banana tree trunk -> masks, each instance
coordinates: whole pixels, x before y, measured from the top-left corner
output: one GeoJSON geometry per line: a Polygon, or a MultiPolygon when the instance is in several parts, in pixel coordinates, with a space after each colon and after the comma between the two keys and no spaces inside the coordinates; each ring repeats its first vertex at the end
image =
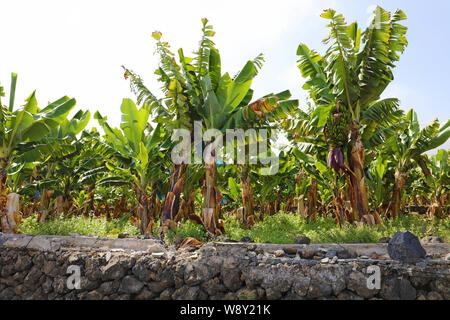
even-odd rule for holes
{"type": "Polygon", "coordinates": [[[249,168],[245,167],[242,172],[240,177],[241,183],[241,189],[243,208],[243,221],[248,227],[254,224],[255,219],[254,214],[254,202],[253,195],[248,169],[249,168]]]}
{"type": "Polygon", "coordinates": [[[317,182],[313,179],[311,179],[311,185],[309,189],[308,194],[307,205],[308,207],[307,212],[308,210],[307,217],[309,221],[312,217],[315,221],[317,214],[317,187],[318,189],[317,182]]]}
{"type": "Polygon", "coordinates": [[[6,206],[6,210],[3,210],[0,214],[1,229],[3,233],[17,233],[17,229],[20,218],[19,208],[20,204],[19,199],[20,201],[20,195],[15,193],[11,193],[7,195],[6,206]]]}
{"type": "Polygon", "coordinates": [[[365,183],[364,168],[364,154],[365,150],[361,140],[361,136],[358,129],[352,128],[351,141],[351,152],[349,164],[350,165],[349,196],[352,206],[353,213],[356,220],[361,220],[363,216],[367,215],[369,211],[368,207],[369,191],[365,183]]]}
{"type": "Polygon", "coordinates": [[[401,172],[397,169],[395,173],[395,179],[393,197],[393,218],[395,218],[399,217],[400,213],[401,205],[401,194],[405,183],[406,177],[406,173],[401,172]]]}
{"type": "Polygon", "coordinates": [[[140,226],[141,234],[143,235],[146,233],[149,222],[148,215],[148,198],[146,192],[146,187],[141,187],[139,190],[138,202],[139,202],[138,206],[138,210],[140,221],[140,226]]]}
{"type": "Polygon", "coordinates": [[[168,191],[167,195],[164,201],[162,214],[161,219],[161,226],[168,224],[168,221],[174,220],[178,213],[180,205],[180,197],[183,189],[185,178],[185,172],[188,165],[182,164],[174,166],[172,175],[170,179],[170,187],[168,191]]]}
{"type": "Polygon", "coordinates": [[[304,195],[300,195],[298,198],[297,203],[297,215],[300,217],[307,218],[307,214],[304,201],[304,195]]]}
{"type": "Polygon", "coordinates": [[[222,199],[222,195],[220,191],[216,186],[216,180],[217,168],[216,163],[217,159],[213,150],[210,156],[210,160],[205,162],[205,178],[203,190],[203,222],[207,232],[214,236],[223,234],[222,233],[219,228],[219,223],[220,207],[222,199]]]}
{"type": "Polygon", "coordinates": [[[335,215],[336,221],[339,225],[341,228],[343,225],[346,217],[345,214],[345,207],[343,199],[341,198],[339,193],[338,188],[334,188],[333,193],[333,204],[335,215]]]}

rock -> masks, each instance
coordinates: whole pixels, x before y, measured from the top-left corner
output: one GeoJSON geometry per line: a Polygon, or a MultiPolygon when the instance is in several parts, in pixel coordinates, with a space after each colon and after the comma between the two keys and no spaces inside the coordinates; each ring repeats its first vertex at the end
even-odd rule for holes
{"type": "Polygon", "coordinates": [[[392,239],[389,237],[382,237],[381,239],[380,237],[379,243],[390,243],[388,242],[392,239]]]}
{"type": "Polygon", "coordinates": [[[352,250],[344,249],[342,250],[338,250],[337,253],[337,257],[340,259],[349,259],[354,258],[358,255],[352,250]]]}
{"type": "Polygon", "coordinates": [[[321,259],[321,261],[319,262],[324,263],[329,263],[330,259],[328,257],[321,259]]]}
{"type": "Polygon", "coordinates": [[[297,252],[297,248],[293,247],[287,247],[283,248],[283,249],[286,254],[295,255],[297,252]]]}
{"type": "Polygon", "coordinates": [[[421,243],[424,244],[438,243],[442,243],[444,242],[441,238],[434,236],[427,236],[423,238],[422,237],[421,243]]]}
{"type": "Polygon", "coordinates": [[[99,292],[103,294],[104,295],[110,295],[116,292],[119,286],[119,282],[117,281],[109,281],[107,282],[103,282],[97,290],[99,292]]]}
{"type": "Polygon", "coordinates": [[[339,293],[337,297],[339,301],[340,300],[364,300],[362,299],[364,298],[360,297],[352,292],[348,291],[344,291],[340,293],[339,293]]]}
{"type": "Polygon", "coordinates": [[[450,253],[449,253],[445,256],[444,260],[446,261],[450,261],[450,253]]]}
{"type": "Polygon", "coordinates": [[[242,282],[241,278],[240,271],[236,270],[223,270],[222,273],[222,277],[224,285],[231,291],[235,291],[242,287],[243,280],[242,282]]]}
{"type": "Polygon", "coordinates": [[[439,293],[432,291],[428,293],[427,298],[429,300],[443,300],[443,298],[439,293]]]}
{"type": "Polygon", "coordinates": [[[336,256],[337,256],[337,251],[333,250],[328,250],[325,255],[325,257],[330,258],[330,259],[336,256]]]}
{"type": "Polygon", "coordinates": [[[150,274],[151,274],[150,270],[146,268],[143,264],[136,264],[132,269],[133,274],[141,281],[149,281],[150,279],[150,274]]]}
{"type": "Polygon", "coordinates": [[[329,283],[321,281],[314,279],[312,279],[310,285],[307,295],[308,300],[309,299],[314,299],[327,297],[331,295],[333,291],[331,286],[329,283]]]}
{"type": "Polygon", "coordinates": [[[35,267],[33,267],[23,281],[24,286],[30,290],[33,291],[36,287],[38,284],[38,280],[39,280],[43,273],[41,272],[39,268],[35,267]]]}
{"type": "Polygon", "coordinates": [[[450,300],[450,279],[448,278],[446,279],[438,279],[431,282],[431,290],[436,292],[443,296],[444,300],[450,300]]]}
{"type": "Polygon", "coordinates": [[[240,242],[247,243],[251,243],[255,242],[250,238],[251,237],[245,236],[241,238],[240,241],[240,242]]]}
{"type": "Polygon", "coordinates": [[[264,291],[266,291],[266,296],[268,300],[277,300],[281,299],[282,295],[282,293],[280,291],[272,289],[273,288],[268,288],[264,291]]]}
{"type": "MultiPolygon", "coordinates": [[[[161,293],[159,297],[162,300],[172,300],[172,296],[175,290],[172,288],[168,288],[161,292],[161,293]]],[[[146,290],[144,288],[143,292],[148,290],[146,290]]],[[[141,292],[140,296],[142,294],[141,292]]],[[[144,299],[147,300],[149,300],[148,299],[144,299]]],[[[150,299],[152,298],[148,298],[150,299]]]]}
{"type": "Polygon", "coordinates": [[[112,257],[109,261],[107,265],[102,268],[102,279],[105,280],[116,280],[120,279],[124,276],[126,272],[124,267],[122,266],[118,257],[112,257]]]}
{"type": "Polygon", "coordinates": [[[49,278],[46,278],[45,282],[42,284],[42,288],[43,292],[47,294],[51,292],[52,290],[52,288],[53,280],[49,278]]]}
{"type": "Polygon", "coordinates": [[[9,288],[7,288],[0,292],[0,299],[5,300],[10,300],[14,297],[15,293],[14,293],[13,289],[12,289],[8,287],[9,288]]]}
{"type": "Polygon", "coordinates": [[[384,281],[382,281],[380,295],[383,299],[390,300],[412,300],[416,299],[417,294],[416,290],[407,279],[401,278],[402,279],[396,278],[391,278],[384,281]]]}
{"type": "Polygon", "coordinates": [[[305,297],[307,295],[311,280],[309,277],[300,276],[295,279],[291,289],[292,293],[301,297],[305,297]]]}
{"type": "Polygon", "coordinates": [[[144,285],[138,279],[133,276],[127,276],[125,277],[124,277],[120,285],[119,291],[123,293],[132,294],[136,294],[140,292],[144,285]]]}
{"type": "Polygon", "coordinates": [[[367,285],[367,277],[362,273],[358,271],[354,271],[349,275],[347,288],[350,290],[355,292],[360,296],[367,299],[374,297],[378,292],[380,290],[374,289],[369,289],[367,285]]]}
{"type": "Polygon", "coordinates": [[[400,300],[415,300],[416,298],[416,290],[407,279],[403,279],[402,277],[399,282],[399,288],[400,300]]]}
{"type": "Polygon", "coordinates": [[[274,253],[276,257],[280,257],[284,256],[284,251],[282,250],[276,250],[274,253]]]}
{"type": "Polygon", "coordinates": [[[362,255],[358,258],[362,259],[367,260],[369,259],[369,257],[365,255],[362,255]]]}
{"type": "Polygon", "coordinates": [[[426,262],[422,261],[419,262],[418,263],[417,261],[416,266],[423,268],[425,268],[427,266],[426,262]]]}
{"type": "Polygon", "coordinates": [[[86,299],[89,300],[101,300],[103,299],[103,295],[97,291],[93,290],[95,291],[91,291],[87,294],[86,299]]]}
{"type": "Polygon", "coordinates": [[[379,256],[378,255],[376,252],[372,252],[370,258],[374,260],[378,259],[379,256]]]}
{"type": "Polygon", "coordinates": [[[398,231],[389,242],[388,247],[388,254],[392,259],[397,260],[404,262],[414,262],[420,259],[425,257],[426,253],[424,249],[421,245],[417,237],[408,231],[404,232],[398,231]]]}
{"type": "Polygon", "coordinates": [[[299,252],[302,258],[305,259],[313,259],[313,257],[317,255],[319,252],[315,250],[303,250],[299,252]]]}
{"type": "Polygon", "coordinates": [[[309,238],[305,236],[299,236],[301,237],[296,237],[294,241],[294,244],[304,244],[309,245],[311,242],[310,238],[309,238]]]}
{"type": "Polygon", "coordinates": [[[335,264],[337,262],[338,258],[339,257],[335,256],[331,259],[330,263],[333,264],[335,264]]]}
{"type": "Polygon", "coordinates": [[[183,300],[196,300],[198,296],[200,290],[198,285],[193,287],[189,287],[186,293],[183,298],[185,299],[183,300]]]}
{"type": "Polygon", "coordinates": [[[14,269],[17,271],[23,271],[28,269],[32,264],[32,260],[29,256],[25,255],[19,255],[14,266],[14,269]]]}

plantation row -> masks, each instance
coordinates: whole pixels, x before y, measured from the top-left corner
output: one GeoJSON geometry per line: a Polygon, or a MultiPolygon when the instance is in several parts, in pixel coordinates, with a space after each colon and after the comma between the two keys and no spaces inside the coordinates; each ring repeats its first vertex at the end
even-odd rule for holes
{"type": "MultiPolygon", "coordinates": [[[[176,229],[180,222],[190,220],[198,224],[212,237],[227,233],[223,218],[233,214],[245,229],[250,229],[254,223],[282,211],[298,215],[309,222],[321,216],[334,218],[338,225],[355,224],[382,225],[386,219],[395,219],[411,210],[437,218],[449,217],[449,182],[448,151],[440,150],[432,157],[426,153],[444,144],[450,136],[450,120],[441,125],[437,120],[420,129],[415,110],[403,111],[397,98],[379,99],[393,78],[393,68],[407,45],[406,28],[400,23],[407,18],[400,9],[392,14],[378,7],[371,26],[362,32],[357,23],[347,24],[342,16],[330,9],[321,14],[328,21],[329,35],[324,41],[328,48],[323,56],[303,44],[298,47],[298,68],[306,82],[302,88],[308,92],[307,106],[302,106],[286,91],[254,99],[251,85],[264,61],[262,55],[246,63],[241,71],[233,76],[221,70],[221,57],[212,40],[214,32],[207,19],[202,19],[202,38],[193,58],[188,58],[180,48],[175,55],[158,31],[153,33],[161,63],[155,73],[165,96],[157,98],[146,86],[138,74],[124,67],[126,77],[137,100],[124,99],[120,108],[122,115],[120,128],[111,128],[106,118],[96,111],[94,118],[103,130],[103,135],[96,128],[86,129],[91,117],[90,111],[79,110],[72,118],[67,117],[75,107],[76,99],[64,97],[44,107],[39,106],[34,91],[25,101],[23,106],[15,108],[16,73],[12,75],[8,105],[1,101],[0,214],[2,232],[16,232],[22,219],[36,213],[39,224],[55,216],[98,216],[117,218],[132,213],[131,221],[144,235],[176,229]],[[179,141],[171,137],[177,129],[187,129],[193,139],[195,125],[199,120],[203,131],[214,128],[224,134],[230,129],[271,129],[268,137],[258,135],[256,140],[248,136],[244,142],[248,151],[255,144],[267,143],[270,154],[280,133],[287,137],[289,145],[278,154],[279,167],[269,175],[260,173],[266,166],[252,161],[246,152],[245,164],[226,164],[212,148],[214,138],[200,143],[210,162],[174,164],[170,155],[179,141]]],[[[192,157],[199,146],[197,141],[188,146],[192,157]]],[[[0,86],[0,98],[5,96],[4,88],[0,86]]]]}

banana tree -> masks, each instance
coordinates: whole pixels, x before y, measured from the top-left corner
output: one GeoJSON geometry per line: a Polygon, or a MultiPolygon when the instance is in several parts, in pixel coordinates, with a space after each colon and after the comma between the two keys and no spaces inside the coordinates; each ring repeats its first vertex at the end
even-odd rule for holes
{"type": "MultiPolygon", "coordinates": [[[[255,60],[247,62],[243,69],[233,78],[227,73],[222,75],[220,55],[211,38],[215,34],[207,19],[203,19],[202,38],[200,42],[200,46],[193,59],[186,57],[182,49],[178,50],[179,64],[166,42],[161,41],[161,33],[154,31],[153,36],[157,42],[157,50],[161,58],[161,65],[155,73],[160,76],[166,98],[158,100],[143,84],[142,79],[127,68],[124,75],[130,78],[132,86],[138,96],[138,100],[149,104],[155,113],[157,121],[166,123],[166,128],[170,131],[181,128],[188,129],[192,135],[195,120],[201,122],[202,130],[215,130],[218,139],[225,134],[227,129],[244,128],[247,124],[264,118],[268,115],[274,117],[284,115],[298,105],[297,101],[287,100],[290,95],[287,91],[277,95],[269,95],[251,103],[253,92],[250,88],[253,79],[257,74],[263,58],[259,55],[255,60]]],[[[215,235],[225,232],[219,222],[220,204],[223,196],[216,185],[218,152],[214,147],[214,137],[206,141],[205,151],[205,175],[204,179],[202,212],[204,226],[210,234],[215,235]]],[[[165,200],[162,221],[163,225],[174,218],[178,211],[181,191],[183,187],[186,164],[174,165],[169,191],[165,200]]]]}
{"type": "Polygon", "coordinates": [[[18,199],[19,195],[15,193],[8,194],[7,183],[8,185],[8,175],[11,174],[11,168],[16,162],[17,157],[20,157],[19,146],[23,143],[38,141],[44,138],[53,132],[65,119],[76,103],[75,99],[71,99],[65,96],[59,99],[42,109],[39,108],[36,97],[34,92],[27,98],[24,105],[16,110],[14,107],[15,91],[17,79],[17,75],[13,73],[12,76],[9,106],[5,105],[0,101],[0,176],[0,210],[2,213],[2,228],[3,232],[14,232],[16,225],[11,217],[18,211],[18,199]],[[8,212],[5,211],[7,198],[16,205],[12,206],[8,205],[8,212]]]}
{"type": "MultiPolygon", "coordinates": [[[[321,16],[329,21],[330,35],[323,41],[330,46],[323,57],[303,44],[299,45],[297,53],[300,57],[299,68],[302,74],[307,80],[303,88],[309,91],[309,97],[314,107],[309,123],[319,128],[319,134],[328,146],[328,165],[336,170],[345,173],[347,180],[349,197],[355,219],[359,219],[368,214],[369,191],[365,181],[365,150],[380,145],[402,125],[399,121],[403,114],[396,99],[379,100],[381,95],[393,78],[392,69],[407,45],[406,34],[407,28],[399,23],[407,18],[401,9],[392,14],[377,6],[371,25],[362,33],[357,23],[347,24],[343,16],[328,8],[321,16]]],[[[315,144],[317,136],[310,136],[304,142],[315,144]]]]}
{"type": "Polygon", "coordinates": [[[450,119],[441,127],[437,119],[433,121],[427,126],[421,130],[417,119],[417,115],[415,111],[411,109],[406,116],[408,127],[399,134],[388,139],[383,150],[383,153],[393,158],[396,165],[395,172],[395,179],[392,202],[393,210],[392,215],[394,218],[399,216],[401,207],[401,203],[402,191],[405,185],[406,178],[408,171],[415,165],[420,167],[426,180],[430,177],[431,173],[429,167],[430,164],[425,152],[437,148],[446,142],[450,136],[450,119]]]}
{"type": "Polygon", "coordinates": [[[427,180],[427,184],[430,189],[429,191],[432,195],[433,202],[428,212],[428,216],[444,217],[449,215],[450,211],[449,212],[450,204],[449,206],[450,194],[450,178],[449,155],[448,151],[441,149],[434,155],[430,157],[431,178],[427,180]]]}
{"type": "MultiPolygon", "coordinates": [[[[34,186],[36,190],[40,190],[41,198],[41,215],[43,221],[49,212],[49,208],[52,197],[57,195],[63,197],[65,201],[69,201],[68,193],[69,189],[66,182],[64,192],[56,192],[57,186],[61,181],[68,181],[76,179],[77,175],[74,171],[75,164],[83,155],[82,149],[89,147],[84,133],[80,140],[76,137],[85,128],[89,121],[91,112],[79,110],[71,119],[65,119],[47,135],[43,139],[22,143],[17,148],[19,154],[14,163],[11,169],[16,173],[10,174],[11,182],[11,186],[16,188],[23,184],[24,180],[30,175],[31,167],[41,167],[44,175],[43,179],[35,179],[34,183],[25,187],[27,190],[20,191],[21,194],[34,186]],[[65,171],[62,177],[58,175],[65,171]],[[56,172],[59,177],[54,177],[56,172]]],[[[87,165],[81,167],[87,169],[87,165]]]]}
{"type": "MultiPolygon", "coordinates": [[[[121,107],[122,117],[120,128],[111,128],[107,122],[107,118],[102,116],[99,112],[95,113],[94,118],[97,119],[105,132],[104,140],[106,144],[113,148],[116,152],[115,159],[120,163],[116,165],[112,162],[105,164],[113,170],[122,171],[122,176],[128,176],[134,188],[138,201],[138,209],[137,211],[141,233],[147,235],[151,233],[154,223],[154,210],[157,199],[155,198],[156,190],[155,185],[162,177],[165,173],[161,164],[165,162],[163,151],[164,133],[161,125],[158,125],[153,129],[148,122],[150,112],[147,104],[138,109],[135,103],[130,99],[123,99],[121,107]],[[152,188],[152,194],[149,199],[148,192],[148,187],[152,188]]],[[[103,184],[112,183],[114,179],[103,180],[103,184]]],[[[167,143],[165,147],[167,149],[169,145],[167,143]]]]}

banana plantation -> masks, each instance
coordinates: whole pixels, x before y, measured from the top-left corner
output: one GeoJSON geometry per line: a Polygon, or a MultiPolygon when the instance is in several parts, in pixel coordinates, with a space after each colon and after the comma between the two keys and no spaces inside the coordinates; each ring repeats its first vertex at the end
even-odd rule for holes
{"type": "Polygon", "coordinates": [[[111,126],[105,114],[78,109],[75,98],[65,96],[48,104],[40,105],[36,91],[25,97],[16,97],[16,87],[21,85],[16,73],[11,74],[11,88],[0,87],[0,167],[0,218],[2,233],[20,233],[23,222],[31,220],[38,225],[57,219],[80,217],[124,220],[144,236],[162,236],[170,232],[176,233],[184,224],[194,224],[212,240],[229,235],[229,220],[243,230],[250,230],[273,216],[292,215],[310,225],[320,219],[332,220],[337,228],[375,228],[409,215],[418,215],[429,221],[448,221],[450,188],[449,152],[441,147],[450,138],[450,120],[441,124],[437,119],[425,126],[419,124],[418,117],[412,106],[404,108],[396,97],[383,98],[385,90],[394,79],[395,67],[407,46],[406,15],[400,10],[389,12],[377,7],[371,26],[362,29],[356,22],[348,23],[343,16],[330,9],[323,12],[321,17],[327,21],[329,36],[323,40],[327,50],[322,54],[302,42],[297,45],[298,73],[306,80],[302,88],[307,94],[306,104],[301,102],[288,91],[268,92],[263,97],[255,96],[251,85],[265,62],[262,54],[249,61],[242,61],[242,69],[234,75],[221,68],[221,56],[214,42],[214,30],[207,19],[201,20],[201,36],[197,51],[190,53],[171,47],[160,31],[152,33],[160,63],[154,75],[161,87],[152,90],[137,71],[123,65],[124,76],[134,96],[109,107],[114,112],[121,113],[120,127],[111,126]],[[215,142],[232,130],[257,134],[231,140],[232,151],[215,142]],[[180,129],[188,135],[183,157],[189,161],[173,161],[173,155],[180,146],[180,129]],[[221,155],[245,150],[244,162],[225,161],[221,155]],[[196,129],[203,133],[214,129],[215,137],[195,138],[196,129]],[[256,156],[267,161],[256,161],[249,151],[257,146],[256,156]]]}

